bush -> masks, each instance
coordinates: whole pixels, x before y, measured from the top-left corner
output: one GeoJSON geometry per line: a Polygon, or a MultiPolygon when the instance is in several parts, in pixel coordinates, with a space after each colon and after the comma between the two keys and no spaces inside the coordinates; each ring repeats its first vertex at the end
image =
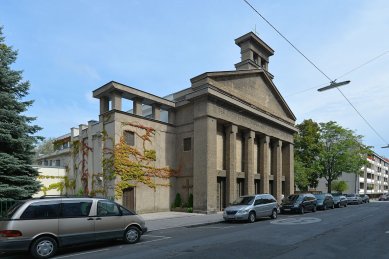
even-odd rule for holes
{"type": "Polygon", "coordinates": [[[188,207],[187,210],[188,213],[193,213],[193,208],[192,207],[188,207]]]}
{"type": "Polygon", "coordinates": [[[192,192],[189,196],[188,201],[188,207],[192,208],[193,206],[193,195],[192,192]]]}
{"type": "Polygon", "coordinates": [[[173,207],[175,208],[177,207],[181,207],[182,202],[180,193],[177,193],[175,199],[173,207]]]}

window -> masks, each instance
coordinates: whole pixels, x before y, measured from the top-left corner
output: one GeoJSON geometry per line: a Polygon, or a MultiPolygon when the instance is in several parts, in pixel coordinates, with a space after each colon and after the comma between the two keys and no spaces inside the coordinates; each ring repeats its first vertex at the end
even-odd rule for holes
{"type": "Polygon", "coordinates": [[[55,166],[60,167],[60,160],[55,160],[55,166]]]}
{"type": "Polygon", "coordinates": [[[125,208],[121,206],[119,206],[122,213],[122,215],[134,215],[134,213],[125,208]]]}
{"type": "Polygon", "coordinates": [[[92,204],[92,200],[78,201],[64,201],[62,202],[61,213],[62,218],[66,218],[87,217],[89,214],[92,204]]]}
{"type": "Polygon", "coordinates": [[[108,201],[98,201],[97,210],[97,216],[101,216],[99,217],[106,216],[120,216],[120,212],[117,205],[115,203],[108,201]]]}
{"type": "Polygon", "coordinates": [[[256,206],[257,205],[266,204],[266,200],[261,198],[256,200],[255,201],[254,205],[256,206]]]}
{"type": "Polygon", "coordinates": [[[128,131],[124,131],[123,135],[124,137],[125,143],[130,146],[134,146],[135,144],[135,136],[134,132],[128,131]]]}
{"type": "Polygon", "coordinates": [[[49,166],[52,166],[53,165],[52,160],[49,160],[49,166]]]}
{"type": "Polygon", "coordinates": [[[23,213],[20,218],[23,219],[51,219],[58,218],[59,210],[59,202],[53,201],[46,201],[44,202],[37,202],[33,203],[27,207],[27,208],[23,213]]]}
{"type": "Polygon", "coordinates": [[[183,150],[186,151],[190,151],[191,149],[191,138],[184,138],[183,142],[184,148],[183,150]]]}

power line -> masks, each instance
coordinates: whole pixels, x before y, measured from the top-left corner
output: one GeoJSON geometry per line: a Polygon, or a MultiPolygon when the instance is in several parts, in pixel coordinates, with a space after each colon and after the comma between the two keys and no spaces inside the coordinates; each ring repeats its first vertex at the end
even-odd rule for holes
{"type": "MultiPolygon", "coordinates": [[[[266,23],[270,26],[285,40],[300,54],[312,65],[323,75],[331,82],[329,83],[333,83],[338,79],[360,68],[365,65],[382,56],[386,54],[388,52],[385,52],[382,54],[378,56],[356,68],[346,73],[334,80],[333,80],[319,68],[307,57],[293,44],[279,31],[261,14],[246,0],[243,0],[246,4],[252,8],[266,23]]],[[[388,143],[373,127],[367,120],[357,109],[345,95],[339,88],[337,88],[338,90],[351,106],[364,121],[373,131],[379,138],[387,144],[388,143]]]]}

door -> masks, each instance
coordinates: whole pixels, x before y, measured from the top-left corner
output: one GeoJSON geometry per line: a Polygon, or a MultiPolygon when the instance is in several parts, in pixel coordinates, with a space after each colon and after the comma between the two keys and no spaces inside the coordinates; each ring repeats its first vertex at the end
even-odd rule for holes
{"type": "Polygon", "coordinates": [[[134,212],[135,212],[135,187],[130,187],[128,188],[123,190],[123,206],[128,209],[134,212]]]}
{"type": "Polygon", "coordinates": [[[265,216],[264,215],[265,210],[266,206],[266,200],[261,197],[262,198],[257,198],[254,203],[254,207],[256,214],[256,216],[257,218],[265,216]]]}
{"type": "Polygon", "coordinates": [[[62,245],[68,245],[82,243],[95,240],[94,231],[94,227],[95,222],[94,218],[89,216],[93,201],[94,200],[89,199],[83,200],[78,199],[76,200],[72,200],[62,199],[61,210],[58,228],[59,239],[60,239],[62,245]]]}
{"type": "Polygon", "coordinates": [[[222,210],[226,207],[226,179],[223,177],[217,177],[217,208],[220,212],[222,210]]]}
{"type": "Polygon", "coordinates": [[[95,218],[95,235],[97,240],[110,239],[115,238],[119,238],[123,237],[124,231],[124,224],[122,219],[122,215],[117,204],[113,202],[106,200],[99,200],[97,204],[97,214],[95,218]]]}

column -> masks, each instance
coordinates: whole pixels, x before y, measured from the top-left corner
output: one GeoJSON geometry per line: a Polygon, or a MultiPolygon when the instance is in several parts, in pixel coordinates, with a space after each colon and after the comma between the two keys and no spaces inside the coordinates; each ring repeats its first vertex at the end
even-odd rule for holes
{"type": "Polygon", "coordinates": [[[100,114],[102,114],[109,111],[109,99],[107,97],[103,97],[101,98],[100,99],[100,114]]]}
{"type": "Polygon", "coordinates": [[[153,104],[152,107],[152,118],[156,120],[160,120],[160,113],[161,111],[160,104],[153,104]]]}
{"type": "Polygon", "coordinates": [[[110,96],[112,104],[112,109],[121,111],[122,109],[122,96],[120,92],[114,91],[116,92],[112,92],[111,96],[110,96]]]}
{"type": "Polygon", "coordinates": [[[133,101],[133,114],[136,115],[142,116],[142,98],[139,98],[137,97],[132,99],[133,101]]]}
{"type": "Polygon", "coordinates": [[[253,172],[254,166],[254,144],[255,132],[250,130],[249,130],[245,132],[245,149],[246,147],[244,161],[245,169],[244,167],[245,175],[245,195],[251,195],[255,194],[254,185],[254,170],[253,172]]]}
{"type": "Polygon", "coordinates": [[[226,129],[226,172],[227,190],[226,188],[227,194],[227,204],[231,203],[236,200],[236,191],[237,187],[236,176],[236,134],[238,130],[237,126],[235,125],[229,125],[226,129]]]}
{"type": "Polygon", "coordinates": [[[294,181],[294,145],[290,143],[285,143],[284,141],[282,148],[282,159],[283,161],[282,166],[283,174],[285,177],[285,191],[284,195],[287,196],[293,194],[295,190],[294,181]]]}
{"type": "Polygon", "coordinates": [[[272,153],[271,157],[273,158],[271,167],[272,173],[274,177],[274,187],[275,197],[279,203],[280,201],[281,203],[282,185],[282,154],[281,150],[282,146],[282,141],[278,140],[277,140],[272,143],[272,153]]]}
{"type": "Polygon", "coordinates": [[[262,136],[260,139],[259,144],[259,148],[260,152],[259,153],[260,159],[259,165],[260,177],[260,189],[261,193],[269,193],[269,177],[270,173],[269,162],[269,144],[270,140],[269,136],[262,136]]]}
{"type": "Polygon", "coordinates": [[[194,151],[193,166],[193,183],[194,211],[202,213],[212,213],[217,211],[217,181],[216,158],[216,144],[217,124],[217,120],[213,118],[204,116],[205,117],[196,118],[194,122],[194,146],[193,153],[194,151]]]}

